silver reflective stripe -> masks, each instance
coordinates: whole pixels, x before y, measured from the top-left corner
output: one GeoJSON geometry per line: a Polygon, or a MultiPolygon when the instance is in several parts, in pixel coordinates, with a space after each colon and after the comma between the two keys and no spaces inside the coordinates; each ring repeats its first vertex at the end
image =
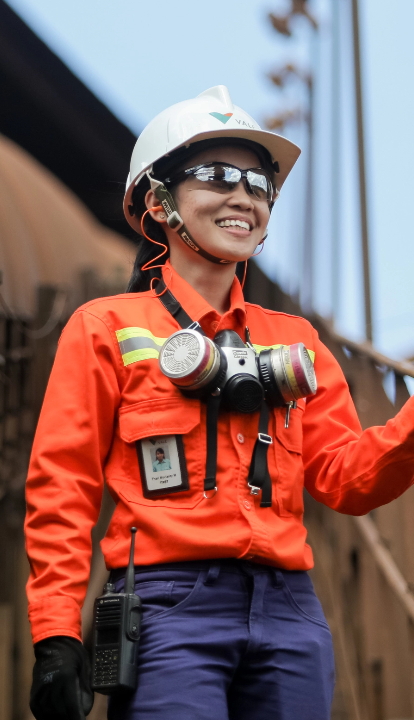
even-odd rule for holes
{"type": "Polygon", "coordinates": [[[119,341],[119,345],[122,356],[123,355],[132,351],[136,350],[152,348],[159,351],[161,346],[154,342],[151,338],[147,337],[134,337],[119,341]]]}

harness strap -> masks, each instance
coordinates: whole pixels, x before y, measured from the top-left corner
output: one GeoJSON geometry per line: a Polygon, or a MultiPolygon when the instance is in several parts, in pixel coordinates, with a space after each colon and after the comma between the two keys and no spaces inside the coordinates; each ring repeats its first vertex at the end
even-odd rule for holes
{"type": "Polygon", "coordinates": [[[261,488],[262,493],[260,507],[271,507],[272,499],[272,487],[271,480],[268,469],[267,456],[269,445],[273,444],[273,440],[268,433],[269,413],[269,407],[264,399],[261,406],[259,419],[258,434],[254,449],[248,477],[248,484],[251,489],[251,495],[257,495],[261,488]]]}
{"type": "Polygon", "coordinates": [[[167,223],[172,230],[177,233],[185,244],[200,255],[212,262],[218,264],[227,264],[232,261],[222,259],[211,254],[202,248],[191,235],[188,229],[184,223],[179,213],[173,197],[163,183],[157,180],[147,171],[146,173],[149,180],[151,188],[158,200],[162,205],[167,217],[167,223]]]}

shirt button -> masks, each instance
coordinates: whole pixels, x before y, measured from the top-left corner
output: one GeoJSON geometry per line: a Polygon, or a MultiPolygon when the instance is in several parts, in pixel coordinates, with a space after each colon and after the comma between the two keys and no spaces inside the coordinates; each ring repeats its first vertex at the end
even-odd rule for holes
{"type": "Polygon", "coordinates": [[[244,437],[240,432],[237,436],[237,439],[240,444],[243,444],[244,442],[244,437]]]}
{"type": "Polygon", "coordinates": [[[247,556],[246,557],[247,560],[252,560],[254,559],[254,555],[249,555],[247,556]]]}
{"type": "Polygon", "coordinates": [[[244,507],[248,510],[252,509],[251,508],[251,504],[248,500],[244,500],[243,505],[244,503],[244,507]]]}
{"type": "Polygon", "coordinates": [[[216,332],[219,325],[219,322],[215,321],[214,320],[211,324],[211,329],[212,327],[213,332],[216,332]]]}

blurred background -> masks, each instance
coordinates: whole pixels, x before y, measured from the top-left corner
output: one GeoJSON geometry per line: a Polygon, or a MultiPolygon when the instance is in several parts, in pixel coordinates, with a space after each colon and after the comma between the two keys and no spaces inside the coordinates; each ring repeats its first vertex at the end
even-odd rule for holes
{"type": "MultiPolygon", "coordinates": [[[[414,191],[414,98],[412,76],[414,64],[414,3],[408,0],[295,0],[212,0],[208,3],[88,0],[0,0],[0,543],[0,720],[29,720],[28,697],[33,660],[24,592],[28,569],[23,546],[24,483],[33,434],[60,333],[72,310],[92,298],[124,292],[136,250],[136,238],[122,215],[122,197],[133,145],[142,128],[162,109],[220,83],[228,86],[234,103],[248,111],[260,124],[295,141],[303,150],[274,210],[264,251],[248,267],[246,298],[273,309],[304,315],[313,322],[345,372],[363,427],[387,422],[414,391],[414,289],[411,277],[414,255],[412,206],[414,191]]],[[[362,518],[341,517],[306,498],[305,520],[316,562],[313,578],[332,629],[336,651],[337,684],[332,715],[333,720],[406,720],[414,717],[414,494],[410,491],[397,501],[362,518]]],[[[94,536],[94,559],[84,615],[85,640],[90,640],[91,606],[106,577],[98,546],[112,509],[107,497],[94,536]]],[[[105,699],[98,695],[91,719],[105,718],[105,699]]]]}

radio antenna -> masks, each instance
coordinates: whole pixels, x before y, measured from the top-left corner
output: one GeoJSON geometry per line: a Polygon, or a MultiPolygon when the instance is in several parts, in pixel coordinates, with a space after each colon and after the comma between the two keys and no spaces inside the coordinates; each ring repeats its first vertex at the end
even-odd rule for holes
{"type": "Polygon", "coordinates": [[[137,531],[137,527],[131,527],[131,537],[130,556],[125,578],[125,583],[124,590],[125,594],[134,594],[135,584],[134,558],[135,539],[135,535],[137,531]]]}

